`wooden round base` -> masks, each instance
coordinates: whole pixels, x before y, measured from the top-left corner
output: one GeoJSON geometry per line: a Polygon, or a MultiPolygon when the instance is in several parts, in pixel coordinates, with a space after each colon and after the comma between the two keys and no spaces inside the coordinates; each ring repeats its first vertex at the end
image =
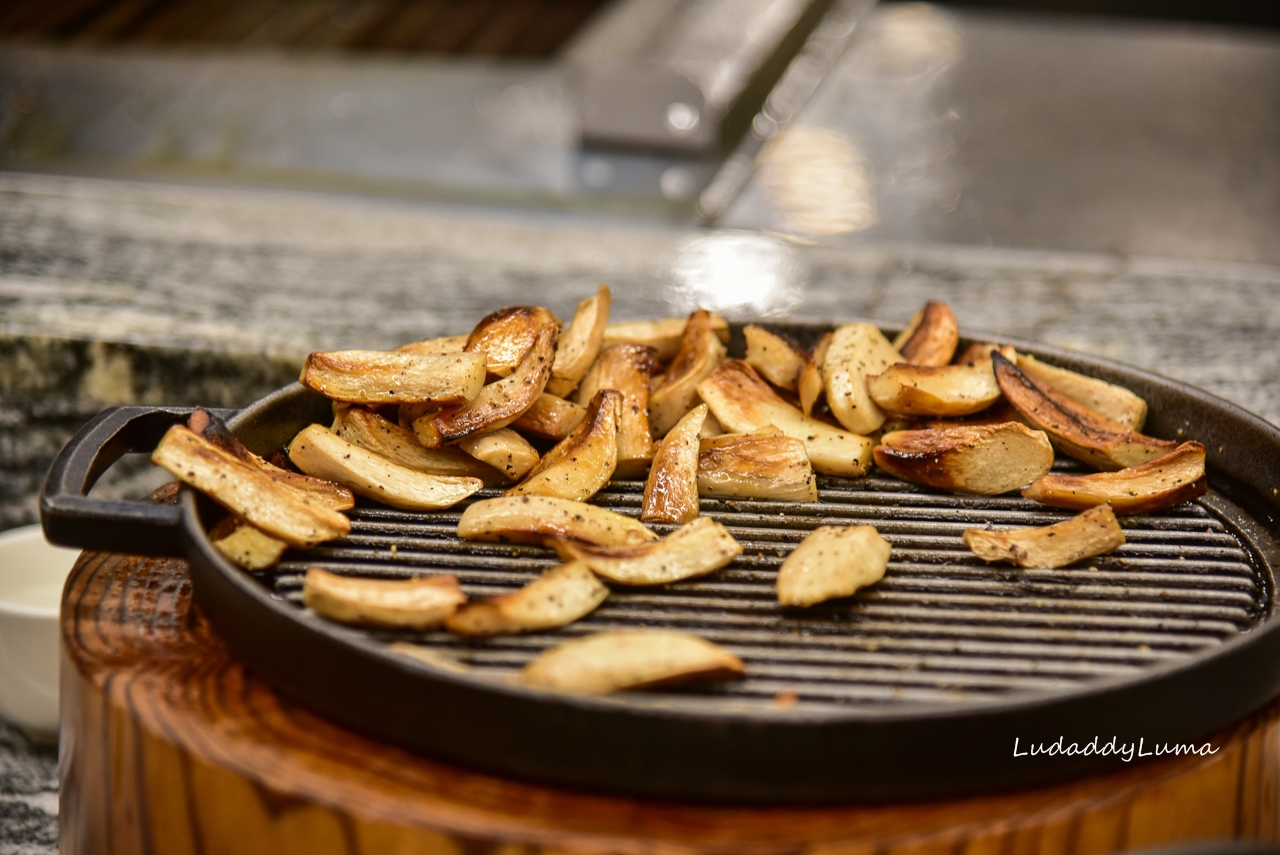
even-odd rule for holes
{"type": "Polygon", "coordinates": [[[191,602],[188,570],[182,561],[85,553],[65,589],[62,619],[66,653],[62,682],[62,853],[307,853],[504,853],[797,853],[1003,853],[1106,853],[1162,843],[1219,837],[1275,841],[1280,834],[1280,706],[1274,705],[1210,739],[1216,754],[1130,764],[1120,773],[1017,794],[908,805],[770,809],[697,806],[608,797],[510,781],[452,766],[343,730],[282,699],[230,657],[191,602]]]}

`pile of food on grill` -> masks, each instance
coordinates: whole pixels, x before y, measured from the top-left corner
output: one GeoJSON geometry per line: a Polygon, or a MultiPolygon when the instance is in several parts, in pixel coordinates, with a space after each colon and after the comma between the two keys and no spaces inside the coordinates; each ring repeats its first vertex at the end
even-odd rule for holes
{"type": "MultiPolygon", "coordinates": [[[[305,606],[334,621],[422,630],[440,627],[471,637],[554,629],[584,617],[609,596],[607,585],[658,586],[711,573],[730,563],[743,549],[722,525],[699,512],[700,497],[817,502],[816,474],[856,478],[876,467],[903,480],[949,492],[994,495],[1016,491],[1040,503],[1082,511],[1078,516],[1040,529],[966,531],[963,543],[983,560],[1051,569],[1112,551],[1125,541],[1115,514],[1149,513],[1205,493],[1205,450],[1201,443],[1164,441],[1141,433],[1148,405],[1130,390],[1049,364],[998,344],[974,344],[958,354],[958,322],[945,302],[929,302],[893,341],[866,322],[838,326],[806,351],[760,325],[745,326],[745,359],[727,359],[728,323],[704,309],[683,320],[609,324],[609,289],[582,301],[567,327],[544,307],[508,307],[483,318],[469,334],[416,342],[394,350],[312,353],[301,372],[301,383],[333,400],[334,421],[302,430],[272,463],[252,453],[204,409],[166,433],[152,460],[230,511],[210,536],[227,559],[250,571],[270,567],[289,548],[305,549],[347,534],[355,494],[404,510],[434,510],[453,506],[486,486],[507,485],[502,496],[473,502],[460,517],[459,538],[541,544],[554,549],[564,562],[513,594],[469,602],[452,575],[397,581],[351,578],[311,568],[305,577],[305,606]],[[588,502],[614,477],[646,479],[639,521],[588,502]],[[1073,475],[1051,473],[1056,449],[1099,472],[1073,475]],[[680,525],[661,539],[645,522],[680,525]]],[[[586,694],[742,674],[742,660],[710,642],[683,632],[631,630],[596,634],[564,643],[534,658],[519,677],[528,686],[586,694]]],[[[776,586],[780,605],[801,608],[848,595],[884,577],[891,546],[871,525],[817,527],[798,544],[780,567],[776,586]]],[[[429,650],[396,644],[396,649],[432,662],[429,650]]]]}

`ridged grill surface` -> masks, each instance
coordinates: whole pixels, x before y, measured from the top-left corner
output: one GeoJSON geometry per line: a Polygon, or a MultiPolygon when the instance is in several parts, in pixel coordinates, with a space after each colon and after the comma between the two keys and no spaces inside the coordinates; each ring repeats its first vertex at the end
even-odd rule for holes
{"type": "MultiPolygon", "coordinates": [[[[655,588],[613,587],[608,601],[586,618],[557,631],[468,641],[449,634],[369,631],[370,638],[421,643],[455,657],[481,674],[500,676],[518,670],[537,653],[567,638],[618,628],[639,627],[684,629],[723,645],[744,659],[748,677],[738,682],[697,690],[700,694],[748,705],[798,702],[805,707],[949,708],[1072,692],[1094,681],[1141,673],[1221,644],[1263,620],[1269,596],[1266,570],[1207,502],[1195,502],[1153,515],[1122,518],[1127,543],[1113,554],[1054,571],[984,564],[962,545],[966,528],[1036,526],[1063,520],[1072,514],[1013,496],[973,497],[936,494],[893,479],[874,476],[856,480],[820,479],[820,503],[805,505],[790,502],[702,500],[702,512],[724,523],[745,550],[730,566],[703,578],[655,588]],[[886,578],[855,596],[806,610],[780,608],[774,582],[782,560],[807,532],[820,525],[872,523],[893,546],[886,578]]],[[[301,575],[310,565],[341,573],[389,579],[425,573],[455,574],[471,598],[513,591],[559,562],[553,552],[536,546],[463,542],[454,534],[463,506],[439,513],[411,513],[370,505],[352,511],[353,532],[343,541],[294,555],[258,578],[277,595],[301,607],[301,575]]],[[[593,501],[631,516],[639,516],[642,482],[614,482],[593,501]]],[[[661,535],[675,527],[654,525],[661,535]]]]}

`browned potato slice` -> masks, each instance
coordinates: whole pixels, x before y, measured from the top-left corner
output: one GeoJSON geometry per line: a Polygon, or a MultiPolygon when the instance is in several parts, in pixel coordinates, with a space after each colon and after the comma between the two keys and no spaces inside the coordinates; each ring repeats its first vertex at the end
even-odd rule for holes
{"type": "Polygon", "coordinates": [[[929,301],[913,317],[906,327],[893,342],[893,347],[900,352],[904,361],[919,366],[946,366],[955,354],[959,339],[958,323],[949,305],[940,301],[929,301]]]}
{"type": "Polygon", "coordinates": [[[488,373],[500,377],[507,377],[521,365],[546,328],[558,330],[559,322],[555,315],[544,308],[535,306],[516,306],[498,310],[488,315],[480,321],[469,336],[465,347],[466,351],[480,354],[484,359],[488,373]]]}
{"type": "Polygon", "coordinates": [[[258,570],[265,569],[277,563],[288,546],[285,542],[273,537],[245,522],[239,521],[230,533],[212,541],[214,547],[235,565],[247,570],[258,570]]]}
{"type": "Polygon", "coordinates": [[[615,472],[617,456],[617,413],[621,399],[620,392],[605,389],[599,391],[588,406],[583,422],[564,440],[551,449],[523,481],[507,491],[505,495],[544,495],[584,501],[604,487],[615,472]]]}
{"type": "Polygon", "coordinates": [[[582,421],[586,412],[585,407],[544,392],[534,401],[533,405],[516,419],[511,426],[524,434],[545,439],[561,440],[568,436],[582,421]]]}
{"type": "Polygon", "coordinates": [[[328,506],[326,498],[278,482],[268,474],[239,460],[181,425],[174,425],[166,433],[151,456],[152,462],[167,470],[181,481],[195,488],[268,534],[296,547],[307,548],[347,534],[351,525],[345,516],[328,506]]]}
{"type": "Polygon", "coordinates": [[[1009,422],[1022,422],[1022,416],[1006,400],[1000,400],[987,409],[966,417],[950,418],[931,418],[914,420],[910,426],[895,429],[910,429],[943,428],[962,426],[993,425],[1003,424],[1009,422]]]}
{"type": "Polygon", "coordinates": [[[528,441],[509,428],[503,428],[493,432],[464,438],[458,442],[458,447],[468,454],[502,472],[513,481],[520,478],[532,469],[539,461],[539,454],[528,441]]]}
{"type": "Polygon", "coordinates": [[[563,398],[574,390],[596,358],[601,349],[611,306],[611,295],[608,287],[601,284],[596,295],[580,302],[571,323],[561,334],[552,371],[552,376],[547,385],[547,392],[563,398]]]}
{"type": "Polygon", "coordinates": [[[744,327],[745,347],[745,361],[752,365],[764,378],[774,385],[792,392],[797,390],[800,377],[805,367],[805,359],[783,338],[758,325],[751,324],[744,327]]]}
{"type": "Polygon", "coordinates": [[[763,381],[748,364],[740,360],[727,360],[698,387],[698,392],[724,428],[737,433],[748,433],[772,424],[787,435],[803,442],[814,470],[822,474],[859,478],[870,468],[874,441],[866,437],[844,431],[803,415],[799,410],[779,397],[768,384],[763,381]]]}
{"type": "Polygon", "coordinates": [[[824,334],[812,350],[805,357],[805,363],[798,381],[797,390],[803,413],[807,416],[811,416],[816,406],[825,399],[825,388],[821,370],[833,335],[829,332],[824,334]]]}
{"type": "Polygon", "coordinates": [[[685,523],[697,518],[699,511],[698,478],[699,438],[702,425],[708,413],[707,404],[701,404],[690,411],[672,428],[656,453],[646,483],[643,498],[641,520],[652,522],[685,523]]]}
{"type": "Polygon", "coordinates": [[[1005,396],[1031,426],[1046,432],[1055,446],[1070,456],[1103,470],[1116,470],[1135,465],[1160,456],[1174,449],[1177,443],[1140,434],[1085,407],[1053,388],[1036,383],[999,352],[992,354],[996,378],[1005,396]]]}
{"type": "Polygon", "coordinates": [[[339,437],[320,425],[311,425],[299,433],[290,444],[288,452],[293,463],[304,472],[343,484],[359,494],[391,506],[408,510],[432,510],[450,507],[483,487],[483,482],[478,478],[433,475],[404,467],[339,437]]]}
{"type": "Polygon", "coordinates": [[[1140,431],[1144,425],[1149,406],[1142,398],[1126,388],[1041,362],[1029,354],[1020,354],[1018,359],[1012,360],[1023,372],[1040,386],[1049,386],[1089,409],[1134,431],[1140,431]]]}
{"type": "Polygon", "coordinates": [[[574,622],[592,611],[607,598],[609,591],[583,562],[573,561],[548,571],[515,593],[469,603],[446,620],[446,629],[461,635],[479,637],[553,629],[574,622]]]}
{"type": "Polygon", "coordinates": [[[407,629],[423,631],[438,627],[467,600],[454,576],[436,576],[402,580],[369,579],[341,576],[316,568],[309,568],[304,578],[303,601],[306,606],[325,618],[343,623],[407,629]]]}
{"type": "Polygon", "coordinates": [[[353,403],[379,403],[430,402],[438,404],[454,404],[474,400],[484,383],[485,369],[482,357],[468,353],[434,354],[353,350],[309,354],[300,377],[301,383],[330,398],[353,403]]]}
{"type": "MultiPolygon", "coordinates": [[[[604,346],[626,343],[643,345],[654,348],[658,360],[665,363],[673,359],[679,349],[688,320],[680,317],[655,321],[627,322],[607,325],[604,338],[604,346]]],[[[710,326],[722,343],[727,344],[729,340],[729,324],[722,316],[711,313],[710,326]]]]}
{"type": "Polygon", "coordinates": [[[619,413],[617,478],[631,478],[642,474],[649,466],[654,450],[649,421],[649,381],[656,364],[651,347],[637,345],[623,344],[610,346],[602,351],[582,380],[577,393],[577,403],[583,404],[591,400],[600,389],[613,389],[621,394],[619,413]]]}
{"type": "Polygon", "coordinates": [[[760,438],[786,436],[779,428],[771,424],[746,433],[720,433],[709,437],[704,429],[699,444],[700,453],[723,447],[733,447],[748,438],[760,438]]]}
{"type": "Polygon", "coordinates": [[[1006,345],[1002,346],[994,343],[986,342],[976,342],[969,345],[953,362],[957,365],[975,365],[982,362],[990,362],[992,352],[999,351],[1016,365],[1018,361],[1018,355],[1012,346],[1006,345]]]}
{"type": "Polygon", "coordinates": [[[610,547],[588,545],[566,540],[555,540],[549,542],[565,560],[581,559],[598,575],[625,585],[652,585],[665,584],[708,574],[726,565],[742,552],[742,547],[722,525],[709,517],[699,517],[661,540],[645,544],[610,547]]]}
{"type": "Polygon", "coordinates": [[[853,433],[866,434],[879,429],[886,419],[886,414],[872,399],[868,390],[867,376],[882,372],[891,365],[902,361],[902,357],[877,328],[870,324],[859,323],[842,325],[833,330],[832,339],[822,366],[822,373],[828,405],[838,422],[853,433]]]}
{"type": "Polygon", "coordinates": [[[423,340],[405,344],[395,350],[401,352],[431,354],[442,354],[464,352],[469,335],[464,334],[423,340]]]}
{"type": "Polygon", "coordinates": [[[1038,568],[1053,569],[1069,565],[1079,560],[1109,553],[1125,543],[1125,537],[1110,506],[1103,504],[1089,509],[1070,519],[1053,525],[1031,529],[1000,531],[973,529],[964,532],[963,542],[978,557],[987,562],[1006,561],[1024,568],[1038,568]]]}
{"type": "Polygon", "coordinates": [[[542,653],[526,666],[522,673],[522,682],[533,687],[562,693],[588,695],[606,693],[619,690],[655,687],[695,681],[723,680],[743,676],[744,665],[737,656],[712,643],[691,634],[677,631],[639,629],[601,633],[565,642],[542,653]]]}
{"type": "Polygon", "coordinates": [[[413,432],[372,412],[352,407],[337,413],[331,429],[337,436],[404,467],[429,474],[479,478],[487,484],[499,483],[504,480],[500,472],[456,447],[428,449],[421,446],[413,432]]]}
{"type": "Polygon", "coordinates": [[[972,365],[923,366],[899,363],[889,367],[882,373],[868,379],[868,390],[873,400],[888,413],[902,415],[958,416],[973,414],[985,409],[999,400],[1002,394],[989,361],[972,365]]]}
{"type": "Polygon", "coordinates": [[[413,422],[413,429],[421,444],[429,448],[436,448],[473,434],[488,432],[510,425],[532,406],[542,392],[550,375],[557,333],[554,325],[544,324],[539,329],[535,340],[516,369],[507,376],[484,386],[471,402],[457,407],[450,407],[421,417],[413,422]]]}
{"type": "Polygon", "coordinates": [[[651,393],[649,401],[649,419],[654,436],[663,436],[691,409],[698,403],[698,384],[704,379],[723,361],[726,350],[711,327],[711,314],[705,310],[698,310],[690,316],[679,350],[667,371],[663,383],[651,393]]]}
{"type": "Polygon", "coordinates": [[[1144,463],[1115,472],[1105,472],[1079,476],[1047,474],[1022,491],[1023,496],[1045,504],[1072,509],[1082,509],[1108,503],[1117,514],[1136,514],[1149,513],[1191,500],[1205,494],[1208,488],[1205,466],[1205,447],[1197,442],[1185,442],[1169,453],[1144,463]]]}
{"type": "Polygon", "coordinates": [[[697,490],[701,496],[712,498],[747,498],[804,502],[816,502],[818,498],[816,479],[803,443],[796,439],[780,434],[757,434],[733,435],[733,442],[724,441],[729,437],[720,437],[710,441],[715,444],[697,455],[697,490]]]}
{"type": "Polygon", "coordinates": [[[561,537],[595,545],[616,545],[637,544],[657,540],[657,535],[638,521],[607,509],[573,500],[547,496],[508,496],[474,502],[463,512],[458,525],[458,537],[470,540],[541,543],[549,536],[561,537]]]}
{"type": "Polygon", "coordinates": [[[778,599],[781,605],[805,607],[834,598],[850,596],[859,589],[879,581],[885,573],[892,546],[870,525],[822,526],[809,533],[784,561],[780,568],[777,580],[778,599]]]}
{"type": "Polygon", "coordinates": [[[882,469],[904,480],[953,492],[983,495],[998,495],[1018,488],[1049,472],[1053,462],[1053,449],[1045,433],[1011,422],[999,425],[960,426],[948,428],[901,431],[885,434],[880,445],[874,449],[875,461],[882,469]]]}

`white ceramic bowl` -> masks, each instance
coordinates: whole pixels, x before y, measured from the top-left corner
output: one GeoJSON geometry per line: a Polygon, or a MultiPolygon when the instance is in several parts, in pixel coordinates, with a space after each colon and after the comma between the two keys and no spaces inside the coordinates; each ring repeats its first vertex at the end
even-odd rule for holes
{"type": "Polygon", "coordinates": [[[39,525],[32,525],[0,532],[0,716],[37,739],[56,739],[58,724],[59,652],[59,608],[63,586],[80,550],[52,546],[46,541],[39,525]]]}

